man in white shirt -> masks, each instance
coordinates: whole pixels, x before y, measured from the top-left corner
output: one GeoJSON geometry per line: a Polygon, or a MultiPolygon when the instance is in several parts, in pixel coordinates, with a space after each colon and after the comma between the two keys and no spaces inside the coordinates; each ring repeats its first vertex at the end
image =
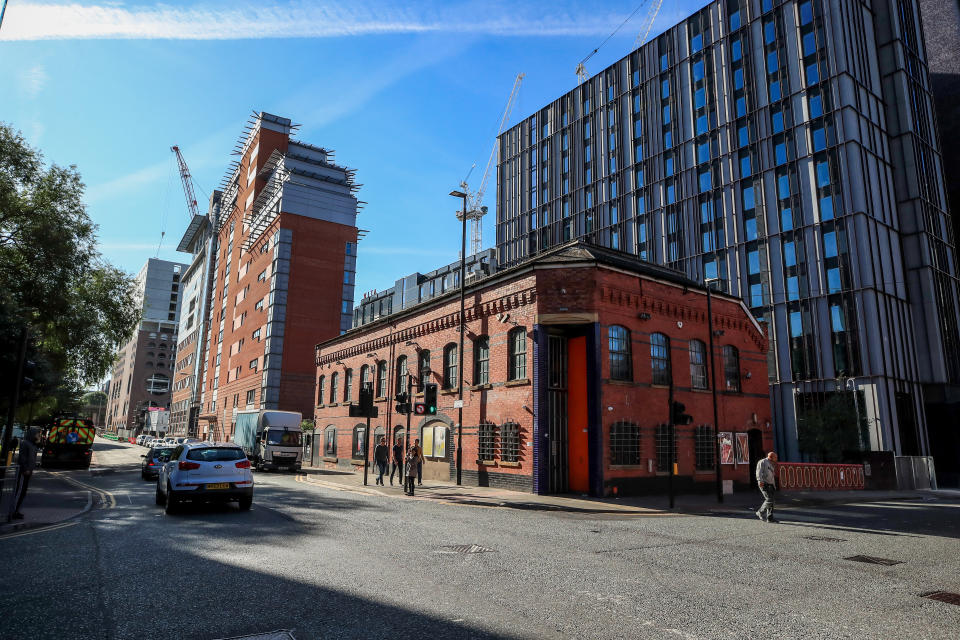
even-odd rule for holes
{"type": "Polygon", "coordinates": [[[756,514],[758,518],[765,522],[777,523],[773,516],[775,500],[774,499],[776,488],[776,480],[774,464],[778,458],[776,452],[769,452],[767,456],[759,461],[756,468],[756,476],[759,489],[765,500],[759,509],[756,514]]]}

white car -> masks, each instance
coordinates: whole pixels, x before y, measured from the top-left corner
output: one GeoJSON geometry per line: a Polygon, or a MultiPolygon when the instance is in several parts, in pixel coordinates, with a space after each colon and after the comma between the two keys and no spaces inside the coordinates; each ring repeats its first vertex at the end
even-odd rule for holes
{"type": "Polygon", "coordinates": [[[241,510],[249,510],[252,505],[254,482],[250,461],[240,447],[232,443],[195,442],[177,445],[170,458],[159,471],[156,490],[156,504],[165,505],[167,513],[175,512],[183,501],[237,501],[241,510]]]}

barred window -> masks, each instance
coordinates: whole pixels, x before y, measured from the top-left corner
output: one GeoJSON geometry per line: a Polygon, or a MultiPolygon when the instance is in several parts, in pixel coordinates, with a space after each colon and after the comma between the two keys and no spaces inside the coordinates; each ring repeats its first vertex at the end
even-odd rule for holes
{"type": "Polygon", "coordinates": [[[608,332],[608,339],[610,363],[610,377],[614,380],[632,380],[632,374],[630,345],[630,331],[621,326],[614,325],[609,327],[608,332]]]}
{"type": "Polygon", "coordinates": [[[670,425],[660,424],[656,430],[656,459],[658,472],[669,472],[671,462],[676,461],[676,442],[673,442],[673,454],[671,457],[671,441],[672,429],[670,425]]]}
{"type": "Polygon", "coordinates": [[[474,342],[474,368],[473,385],[489,384],[489,338],[486,336],[480,336],[474,342]]]}
{"type": "Polygon", "coordinates": [[[610,426],[610,445],[611,465],[641,465],[640,450],[640,436],[639,427],[634,423],[619,421],[610,426]]]}
{"type": "Polygon", "coordinates": [[[339,375],[338,371],[331,374],[330,395],[330,404],[338,402],[339,379],[339,375]]]}
{"type": "Polygon", "coordinates": [[[650,336],[651,352],[652,384],[669,385],[671,382],[670,351],[669,337],[661,333],[655,333],[650,336]]]}
{"type": "Polygon", "coordinates": [[[739,356],[737,348],[733,346],[727,345],[722,348],[722,354],[726,387],[726,391],[740,392],[740,373],[739,356]]]}
{"type": "Polygon", "coordinates": [[[697,389],[704,389],[708,388],[707,381],[706,352],[705,344],[699,340],[691,340],[689,344],[689,352],[691,383],[692,388],[697,389]]]}
{"type": "Polygon", "coordinates": [[[706,425],[701,425],[696,427],[695,432],[695,468],[698,470],[713,470],[715,465],[715,447],[714,430],[712,426],[706,425]]]}
{"type": "Polygon", "coordinates": [[[500,454],[502,462],[519,462],[520,458],[520,427],[518,423],[512,422],[507,422],[500,426],[501,448],[500,454]]]}
{"type": "Polygon", "coordinates": [[[450,343],[444,349],[444,365],[443,388],[450,389],[457,387],[458,383],[458,362],[457,345],[450,343]]]}
{"type": "Polygon", "coordinates": [[[526,368],[527,338],[525,327],[516,327],[510,331],[508,335],[509,353],[509,380],[519,380],[527,377],[526,368]]]}
{"type": "Polygon", "coordinates": [[[382,361],[377,364],[377,382],[376,397],[386,397],[387,391],[387,361],[382,361]]]}
{"type": "Polygon", "coordinates": [[[490,422],[482,422],[478,427],[478,456],[481,461],[491,461],[495,459],[496,455],[496,433],[497,429],[496,425],[490,422]]]}
{"type": "Polygon", "coordinates": [[[336,456],[336,428],[331,425],[326,428],[324,432],[324,454],[327,456],[336,456]]]}
{"type": "Polygon", "coordinates": [[[421,392],[424,390],[424,385],[430,382],[431,373],[430,364],[430,350],[421,350],[418,355],[418,370],[419,382],[418,387],[421,392]]]}
{"type": "Polygon", "coordinates": [[[396,365],[396,388],[395,393],[397,394],[406,392],[407,386],[407,358],[405,355],[397,358],[396,365]]]}

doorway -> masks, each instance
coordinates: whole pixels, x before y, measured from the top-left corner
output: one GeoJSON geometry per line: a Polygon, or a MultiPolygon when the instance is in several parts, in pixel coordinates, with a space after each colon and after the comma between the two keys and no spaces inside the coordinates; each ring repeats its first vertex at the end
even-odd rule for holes
{"type": "Polygon", "coordinates": [[[757,464],[765,455],[763,448],[762,431],[755,428],[748,431],[749,466],[750,480],[751,486],[756,485],[756,468],[757,464]]]}
{"type": "Polygon", "coordinates": [[[568,416],[567,395],[568,375],[567,369],[568,357],[568,349],[567,338],[561,335],[549,335],[547,342],[547,430],[549,469],[547,488],[547,493],[567,493],[569,486],[568,461],[569,450],[568,437],[568,416]]]}
{"type": "Polygon", "coordinates": [[[586,336],[568,338],[567,359],[567,395],[568,415],[567,419],[568,447],[568,487],[571,492],[589,493],[589,449],[587,387],[586,336]]]}

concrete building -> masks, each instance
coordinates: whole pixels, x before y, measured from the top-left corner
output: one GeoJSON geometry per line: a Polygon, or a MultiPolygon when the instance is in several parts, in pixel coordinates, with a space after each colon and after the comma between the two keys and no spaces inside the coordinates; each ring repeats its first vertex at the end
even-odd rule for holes
{"type": "Polygon", "coordinates": [[[501,134],[498,170],[497,243],[499,266],[508,266],[572,238],[585,238],[682,271],[695,280],[744,299],[754,315],[770,326],[769,379],[778,447],[787,460],[803,459],[797,440],[805,416],[817,411],[838,391],[852,390],[866,421],[861,437],[868,448],[907,454],[934,453],[927,430],[955,430],[955,422],[937,418],[955,412],[960,368],[957,268],[918,8],[912,0],[717,0],[501,134]]]}
{"type": "Polygon", "coordinates": [[[183,308],[178,329],[177,359],[173,376],[172,399],[170,417],[170,434],[195,437],[199,436],[200,382],[203,378],[203,366],[209,341],[209,318],[213,281],[213,258],[216,249],[213,229],[219,217],[221,192],[215,190],[211,196],[207,215],[196,215],[188,226],[178,246],[178,251],[193,254],[193,259],[181,278],[183,308]]]}
{"type": "Polygon", "coordinates": [[[358,186],[354,181],[354,171],[334,163],[333,151],[292,139],[296,128],[289,119],[261,112],[254,115],[239,139],[234,162],[221,185],[220,207],[214,227],[213,277],[208,344],[205,351],[199,432],[220,439],[230,439],[237,409],[268,408],[299,411],[310,417],[313,409],[315,366],[312,349],[317,340],[335,336],[351,327],[357,243],[358,186]]]}
{"type": "Polygon", "coordinates": [[[677,271],[636,260],[635,256],[575,241],[549,250],[532,259],[466,285],[463,432],[458,434],[459,294],[452,290],[317,345],[317,389],[313,464],[341,470],[363,470],[364,421],[348,416],[362,383],[373,383],[380,418],[373,420],[375,442],[382,434],[407,446],[419,437],[425,448],[424,478],[450,482],[456,478],[457,447],[462,438],[463,484],[501,487],[538,493],[582,492],[597,496],[664,492],[670,463],[669,399],[683,403],[694,423],[676,427],[674,442],[678,472],[674,485],[678,491],[714,491],[716,486],[714,399],[722,438],[722,478],[748,486],[752,465],[773,445],[766,368],[767,341],[762,327],[740,299],[724,294],[714,295],[711,306],[715,344],[711,358],[706,289],[677,271]],[[415,376],[416,401],[422,400],[422,383],[435,382],[439,388],[437,415],[412,417],[409,435],[405,416],[394,413],[394,392],[406,388],[408,375],[415,376]]]}
{"type": "Polygon", "coordinates": [[[138,274],[136,280],[142,311],[142,319],[136,332],[126,344],[119,350],[111,377],[106,423],[108,429],[115,432],[132,431],[143,419],[143,415],[150,406],[169,409],[171,381],[175,359],[180,306],[181,275],[188,266],[184,264],[150,258],[138,274]]]}
{"type": "MultiPolygon", "coordinates": [[[[381,291],[371,291],[364,294],[359,304],[354,308],[352,326],[355,328],[395,312],[403,310],[459,287],[461,260],[456,261],[425,274],[416,272],[396,280],[394,287],[381,291]]],[[[465,269],[467,282],[495,273],[497,269],[496,249],[488,249],[467,258],[465,269]]]]}

